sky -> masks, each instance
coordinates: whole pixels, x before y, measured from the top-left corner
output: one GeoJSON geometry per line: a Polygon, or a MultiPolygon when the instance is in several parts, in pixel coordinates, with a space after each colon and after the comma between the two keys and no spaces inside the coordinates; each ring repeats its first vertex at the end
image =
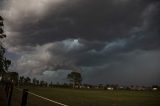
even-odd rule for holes
{"type": "Polygon", "coordinates": [[[33,77],[48,81],[64,83],[67,79],[67,74],[73,71],[81,72],[83,79],[83,83],[96,84],[114,84],[147,85],[160,84],[160,0],[0,0],[0,13],[4,18],[6,38],[4,44],[7,49],[7,57],[12,60],[12,64],[10,70],[18,72],[21,75],[33,77]]]}

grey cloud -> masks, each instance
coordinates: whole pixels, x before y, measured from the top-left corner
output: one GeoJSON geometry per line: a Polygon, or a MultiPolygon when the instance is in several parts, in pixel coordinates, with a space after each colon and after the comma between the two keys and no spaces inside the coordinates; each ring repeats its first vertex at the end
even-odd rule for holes
{"type": "MultiPolygon", "coordinates": [[[[107,48],[105,46],[107,44],[103,44],[104,48],[98,51],[98,48],[96,53],[91,54],[90,50],[91,52],[94,48],[96,51],[96,46],[92,46],[97,44],[89,45],[85,45],[88,44],[87,41],[86,41],[79,39],[69,39],[60,42],[56,42],[50,43],[43,45],[42,46],[38,45],[35,47],[27,47],[30,48],[29,50],[24,48],[22,51],[19,51],[19,49],[10,49],[10,52],[15,53],[16,53],[22,57],[18,59],[16,65],[18,65],[18,69],[14,69],[21,71],[25,66],[27,70],[23,70],[22,74],[23,73],[27,72],[27,74],[29,73],[38,74],[36,73],[41,73],[45,70],[49,69],[51,70],[64,69],[78,70],[79,72],[79,68],[82,66],[89,66],[102,64],[104,63],[107,56],[108,52],[110,52],[110,47],[109,49],[107,48]],[[102,55],[100,54],[105,53],[107,54],[102,55]],[[109,50],[107,52],[106,48],[107,49],[109,50]],[[99,56],[99,60],[98,62],[98,58],[99,56]],[[32,71],[33,69],[33,73],[32,71]]],[[[117,46],[119,43],[116,44],[112,46],[113,49],[118,48],[117,46]]],[[[111,44],[113,43],[109,44],[107,45],[113,45],[111,44]]]]}
{"type": "Polygon", "coordinates": [[[84,72],[83,71],[84,79],[87,83],[88,82],[95,84],[99,84],[99,82],[103,83],[104,84],[125,84],[129,85],[127,84],[133,85],[131,84],[143,85],[147,85],[158,84],[160,80],[159,76],[160,72],[159,70],[160,68],[158,62],[159,64],[159,51],[135,51],[133,52],[121,54],[121,56],[119,56],[119,58],[114,59],[114,62],[107,63],[106,65],[91,67],[84,67],[84,70],[89,70],[84,72]]]}
{"type": "MultiPolygon", "coordinates": [[[[27,52],[21,52],[21,58],[20,58],[15,62],[15,66],[12,68],[16,68],[15,70],[19,71],[20,73],[33,74],[38,74],[42,73],[47,70],[51,70],[55,71],[59,69],[68,69],[76,71],[79,71],[79,67],[78,69],[75,64],[77,60],[76,59],[73,55],[76,54],[83,49],[83,45],[77,40],[73,39],[68,39],[70,40],[65,40],[61,42],[58,42],[50,43],[40,46],[40,45],[35,47],[31,47],[30,52],[26,51],[27,52]],[[25,67],[27,68],[24,68],[25,67]]],[[[15,53],[18,52],[20,52],[15,50],[16,51],[11,51],[15,53]]]]}
{"type": "MultiPolygon", "coordinates": [[[[62,71],[58,73],[56,70],[62,69],[71,70],[81,70],[84,76],[84,81],[93,82],[107,82],[131,83],[129,82],[124,82],[127,80],[133,82],[151,83],[159,81],[159,66],[157,65],[159,56],[160,38],[160,22],[159,18],[160,14],[160,2],[157,0],[97,0],[55,0],[52,1],[48,0],[44,3],[41,2],[44,0],[30,0],[26,1],[16,0],[17,2],[6,1],[2,11],[1,11],[5,18],[5,28],[8,36],[6,46],[8,47],[8,51],[12,56],[16,56],[13,68],[24,75],[32,75],[41,78],[47,76],[46,71],[55,71],[52,79],[58,79],[58,76],[65,76],[68,71],[66,73],[62,71]],[[146,77],[141,77],[145,73],[146,77]],[[146,68],[144,66],[152,66],[146,68]],[[136,76],[137,80],[133,78],[136,76]],[[147,58],[151,56],[152,58],[147,58]],[[139,51],[141,52],[134,52],[139,51]]],[[[59,78],[59,80],[63,80],[63,78],[59,78]]],[[[49,80],[45,77],[43,78],[49,80]]],[[[50,76],[51,80],[52,76],[50,76]]]]}
{"type": "MultiPolygon", "coordinates": [[[[16,32],[20,32],[19,37],[18,35],[15,39],[19,40],[18,44],[26,45],[39,44],[44,44],[47,42],[51,42],[59,40],[63,40],[69,38],[79,38],[91,40],[97,40],[104,41],[109,40],[126,37],[130,36],[130,35],[129,31],[133,29],[132,28],[141,26],[142,23],[143,25],[143,19],[142,15],[144,11],[150,4],[155,3],[155,1],[148,1],[144,2],[143,0],[137,1],[139,0],[132,1],[128,0],[127,2],[124,2],[124,0],[117,2],[117,0],[104,0],[98,1],[84,0],[78,1],[80,0],[76,0],[77,2],[71,0],[71,1],[62,2],[62,4],[55,8],[53,6],[49,6],[49,9],[42,18],[28,13],[28,14],[27,18],[18,18],[19,20],[18,22],[13,20],[12,22],[8,21],[8,24],[13,27],[10,29],[16,32]]],[[[12,42],[10,42],[14,45],[16,44],[12,42]]]]}

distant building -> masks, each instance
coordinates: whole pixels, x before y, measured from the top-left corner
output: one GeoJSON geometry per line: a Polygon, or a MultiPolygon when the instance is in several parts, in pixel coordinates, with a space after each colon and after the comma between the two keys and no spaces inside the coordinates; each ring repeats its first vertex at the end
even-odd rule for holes
{"type": "Polygon", "coordinates": [[[111,91],[115,89],[112,87],[107,87],[107,90],[111,90],[111,91]]]}
{"type": "Polygon", "coordinates": [[[157,91],[159,89],[157,88],[152,88],[153,91],[157,91]]]}

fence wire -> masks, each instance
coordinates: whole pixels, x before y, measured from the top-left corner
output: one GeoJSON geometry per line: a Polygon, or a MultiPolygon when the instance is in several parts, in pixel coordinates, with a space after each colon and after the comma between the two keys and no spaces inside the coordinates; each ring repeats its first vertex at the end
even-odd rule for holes
{"type": "Polygon", "coordinates": [[[11,106],[21,106],[21,103],[23,91],[20,89],[19,88],[15,88],[14,90],[13,88],[13,92],[11,100],[11,106]]]}
{"type": "MultiPolygon", "coordinates": [[[[34,106],[38,105],[39,106],[44,106],[44,104],[47,106],[68,106],[68,105],[58,102],[42,96],[31,92],[27,91],[28,95],[27,102],[27,106],[34,106]]],[[[23,93],[23,90],[19,88],[15,88],[15,89],[13,93],[13,97],[11,98],[13,98],[11,104],[11,106],[20,106],[21,105],[21,101],[23,93]]]]}

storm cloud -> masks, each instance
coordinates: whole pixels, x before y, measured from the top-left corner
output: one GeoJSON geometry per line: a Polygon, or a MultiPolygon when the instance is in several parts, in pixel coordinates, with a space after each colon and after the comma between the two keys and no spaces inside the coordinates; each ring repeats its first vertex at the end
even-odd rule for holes
{"type": "Polygon", "coordinates": [[[8,56],[13,59],[13,65],[11,69],[19,72],[20,74],[33,76],[41,75],[45,80],[48,71],[53,71],[53,75],[48,80],[62,79],[67,73],[63,70],[78,71],[82,72],[84,83],[122,83],[129,84],[155,84],[160,83],[160,68],[158,64],[160,61],[160,8],[160,2],[156,0],[92,0],[22,0],[2,0],[0,3],[1,8],[0,13],[5,19],[5,25],[6,33],[8,36],[5,44],[8,49],[8,56]],[[56,71],[62,69],[60,72],[56,71]]]}

